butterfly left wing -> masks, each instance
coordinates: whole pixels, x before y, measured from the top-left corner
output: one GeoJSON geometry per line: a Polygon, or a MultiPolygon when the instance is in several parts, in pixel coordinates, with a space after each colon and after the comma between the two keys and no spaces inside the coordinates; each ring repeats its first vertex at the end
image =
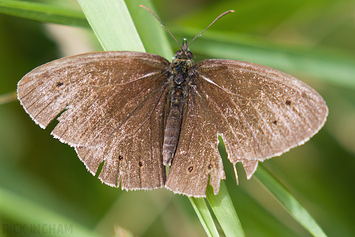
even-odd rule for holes
{"type": "Polygon", "coordinates": [[[198,74],[193,80],[188,96],[177,150],[167,178],[166,187],[177,193],[198,197],[204,197],[206,193],[206,188],[208,181],[214,190],[214,194],[218,193],[220,179],[224,179],[223,165],[217,149],[217,134],[221,135],[225,143],[228,158],[234,165],[236,178],[238,178],[235,165],[238,161],[242,163],[248,178],[250,178],[257,168],[258,162],[281,154],[296,146],[305,142],[321,128],[325,122],[328,112],[327,107],[322,97],[314,90],[304,83],[289,75],[268,67],[234,60],[205,60],[198,63],[196,67],[198,74]]]}
{"type": "MultiPolygon", "coordinates": [[[[199,73],[196,89],[205,102],[216,123],[218,123],[218,131],[222,136],[225,144],[229,159],[234,165],[238,162],[242,162],[248,179],[255,171],[259,162],[274,156],[278,156],[292,148],[302,144],[319,131],[324,124],[328,113],[328,109],[322,97],[313,89],[301,81],[287,74],[275,69],[256,64],[233,60],[220,60],[206,60],[199,62],[196,66],[199,73]]],[[[236,179],[237,174],[235,169],[236,179]]]]}

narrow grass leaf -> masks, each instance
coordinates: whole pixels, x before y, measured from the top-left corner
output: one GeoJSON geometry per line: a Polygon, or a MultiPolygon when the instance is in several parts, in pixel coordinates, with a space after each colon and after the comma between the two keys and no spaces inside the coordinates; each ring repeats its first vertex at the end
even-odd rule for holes
{"type": "MultiPolygon", "coordinates": [[[[53,230],[54,231],[46,231],[45,236],[58,236],[71,235],[79,237],[96,237],[100,236],[100,235],[81,225],[70,219],[60,215],[54,211],[48,209],[21,196],[0,187],[0,212],[2,216],[8,219],[25,224],[24,227],[31,228],[32,225],[34,229],[36,227],[33,225],[39,226],[39,231],[43,231],[46,226],[53,225],[53,228],[58,227],[57,231],[53,230]]],[[[26,230],[30,233],[31,230],[26,230]]]]}
{"type": "Polygon", "coordinates": [[[269,171],[259,164],[258,171],[254,174],[261,183],[276,197],[285,208],[295,219],[297,221],[314,236],[321,237],[326,237],[326,235],[321,228],[308,212],[296,199],[287,189],[284,185],[279,182],[269,171]]]}
{"type": "Polygon", "coordinates": [[[0,13],[23,18],[42,22],[53,23],[71,26],[89,27],[88,23],[85,18],[82,12],[60,6],[22,1],[4,0],[0,0],[0,13]]]}
{"type": "Polygon", "coordinates": [[[207,199],[212,209],[212,210],[216,217],[224,232],[227,237],[245,237],[244,231],[241,224],[232,202],[231,197],[230,197],[224,181],[221,181],[220,189],[218,194],[216,195],[213,194],[213,188],[209,185],[207,189],[207,199]]]}
{"type": "MultiPolygon", "coordinates": [[[[92,1],[86,0],[79,0],[79,2],[94,31],[105,50],[129,50],[144,51],[144,48],[137,48],[138,35],[124,2],[117,1],[115,4],[96,0],[92,1]],[[119,20],[117,20],[117,15],[120,15],[119,20]],[[112,29],[120,29],[116,31],[112,29]],[[122,32],[126,32],[123,35],[122,32]]],[[[201,200],[194,201],[190,200],[207,234],[211,236],[218,236],[215,225],[212,219],[206,204],[203,204],[201,200]]],[[[226,236],[231,236],[235,233],[239,234],[233,236],[245,236],[242,230],[236,223],[240,223],[236,215],[235,211],[232,211],[233,216],[230,220],[231,215],[227,215],[228,221],[222,217],[219,220],[225,229],[224,231],[229,234],[226,236]]],[[[231,200],[224,198],[222,201],[214,198],[210,199],[214,202],[213,206],[218,214],[218,217],[225,215],[222,209],[225,208],[229,209],[228,213],[231,213],[230,209],[234,210],[231,200]]],[[[168,50],[164,50],[163,54],[172,54],[167,40],[163,38],[165,34],[160,34],[161,41],[157,42],[163,42],[164,46],[168,50]]],[[[150,38],[155,35],[145,34],[145,37],[150,38]]],[[[155,24],[152,28],[159,28],[159,24],[155,24]]],[[[136,9],[137,12],[145,9],[136,9]]],[[[155,19],[148,14],[148,17],[155,19]]],[[[139,20],[140,24],[144,21],[139,20]]]]}
{"type": "Polygon", "coordinates": [[[169,40],[171,38],[157,20],[145,9],[139,6],[143,5],[149,8],[153,13],[158,14],[155,10],[154,6],[151,1],[143,0],[133,0],[129,1],[125,1],[130,12],[135,25],[142,41],[147,52],[159,55],[164,57],[170,60],[174,54],[170,45],[169,40]]]}
{"type": "Polygon", "coordinates": [[[78,0],[81,7],[92,28],[104,50],[110,51],[117,50],[123,50],[132,51],[145,52],[144,48],[125,3],[123,0],[108,1],[96,0],[78,0]]]}
{"type": "MultiPolygon", "coordinates": [[[[300,74],[320,79],[341,86],[355,88],[355,82],[354,78],[355,72],[355,58],[341,52],[334,53],[331,48],[324,48],[311,51],[307,48],[303,47],[288,47],[270,43],[266,43],[255,38],[251,37],[247,37],[236,34],[232,37],[228,34],[219,33],[210,31],[205,33],[202,37],[198,38],[198,43],[193,44],[191,47],[195,54],[200,54],[208,56],[210,58],[225,58],[246,61],[268,66],[286,72],[300,74]]],[[[177,37],[184,34],[184,37],[192,37],[193,33],[188,34],[191,30],[185,31],[178,31],[177,37]]]]}
{"type": "Polygon", "coordinates": [[[16,91],[12,91],[14,92],[10,92],[5,94],[0,95],[0,105],[8,103],[16,100],[16,91]]]}
{"type": "Polygon", "coordinates": [[[214,222],[211,214],[206,204],[206,203],[205,199],[201,198],[196,198],[190,197],[189,199],[200,221],[200,222],[204,229],[206,233],[209,237],[218,237],[220,236],[218,232],[214,222]]]}

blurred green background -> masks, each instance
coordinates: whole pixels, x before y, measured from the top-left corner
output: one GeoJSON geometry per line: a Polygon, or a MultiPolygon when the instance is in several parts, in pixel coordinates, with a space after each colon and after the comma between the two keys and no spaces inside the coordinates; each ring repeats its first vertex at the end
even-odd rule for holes
{"type": "MultiPolygon", "coordinates": [[[[225,1],[199,0],[178,0],[173,1],[153,0],[155,9],[160,18],[179,40],[183,37],[191,39],[221,13],[232,8],[236,12],[224,17],[194,42],[190,47],[197,60],[208,58],[225,58],[243,60],[274,67],[301,79],[319,92],[326,101],[330,111],[326,125],[317,135],[304,145],[262,164],[275,175],[305,207],[329,236],[355,236],[355,230],[355,56],[355,0],[273,0],[269,1],[255,0],[225,1]]],[[[0,191],[14,196],[14,205],[17,198],[35,203],[67,219],[47,224],[75,223],[74,234],[77,226],[83,226],[104,236],[111,236],[122,227],[136,236],[205,236],[204,232],[187,198],[163,189],[151,191],[136,191],[128,192],[106,186],[88,172],[71,147],[61,143],[50,135],[55,122],[45,130],[40,129],[24,111],[16,99],[11,102],[0,104],[0,191]]],[[[99,45],[89,29],[66,27],[36,22],[0,14],[0,96],[15,91],[17,83],[21,77],[36,66],[60,57],[100,49],[99,45]]],[[[238,165],[240,184],[236,186],[232,165],[224,158],[224,163],[227,176],[226,184],[247,236],[309,236],[310,234],[293,219],[255,177],[247,182],[242,167],[238,165]]],[[[22,223],[21,219],[0,211],[1,236],[26,236],[16,232],[16,224],[22,223]]],[[[28,213],[35,225],[38,213],[30,212],[27,206],[12,206],[10,202],[7,208],[28,213]]],[[[46,1],[79,9],[75,1],[46,1]]],[[[170,37],[175,51],[178,47],[170,37]]],[[[0,203],[4,200],[0,193],[0,203]]]]}

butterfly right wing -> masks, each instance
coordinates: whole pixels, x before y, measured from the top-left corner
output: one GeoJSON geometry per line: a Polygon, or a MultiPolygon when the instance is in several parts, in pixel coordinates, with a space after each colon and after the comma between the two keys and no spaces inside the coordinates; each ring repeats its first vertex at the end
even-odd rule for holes
{"type": "Polygon", "coordinates": [[[166,78],[165,69],[169,64],[167,60],[157,55],[134,52],[97,52],[68,57],[53,61],[34,69],[23,77],[18,84],[18,97],[25,110],[37,124],[44,128],[59,114],[59,122],[52,132],[53,136],[63,142],[75,147],[79,156],[91,173],[95,174],[100,163],[104,162],[100,177],[103,182],[112,186],[118,186],[120,181],[124,189],[149,189],[162,186],[165,180],[165,169],[162,163],[162,141],[163,123],[162,118],[166,92],[164,83],[166,78]]]}
{"type": "Polygon", "coordinates": [[[36,68],[24,76],[18,83],[18,99],[26,111],[37,124],[44,128],[59,114],[63,112],[58,119],[60,121],[52,132],[55,137],[72,146],[88,146],[96,144],[110,136],[128,117],[139,105],[143,103],[151,92],[162,86],[164,79],[162,71],[169,63],[165,58],[156,55],[134,52],[98,52],[72,56],[53,61],[36,68]]]}

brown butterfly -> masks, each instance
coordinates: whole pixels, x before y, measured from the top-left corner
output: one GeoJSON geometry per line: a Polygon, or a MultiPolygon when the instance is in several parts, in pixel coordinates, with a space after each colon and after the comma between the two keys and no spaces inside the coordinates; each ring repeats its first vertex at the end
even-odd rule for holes
{"type": "MultiPolygon", "coordinates": [[[[281,154],[296,146],[302,144],[319,131],[324,124],[328,113],[328,108],[320,95],[306,84],[291,76],[272,68],[242,61],[215,59],[205,60],[195,63],[185,38],[180,50],[175,53],[175,58],[170,62],[161,56],[139,52],[94,52],[62,58],[45,64],[34,69],[23,77],[18,84],[18,99],[26,111],[37,124],[44,128],[60,114],[57,125],[51,134],[62,142],[74,147],[79,157],[94,176],[97,172],[99,165],[104,163],[98,178],[106,184],[128,190],[152,189],[164,186],[176,193],[197,197],[205,197],[208,183],[212,186],[215,194],[219,193],[220,180],[225,178],[222,161],[217,148],[219,134],[223,138],[229,159],[233,164],[237,179],[236,163],[241,161],[249,179],[256,170],[258,162],[281,154]],[[171,166],[167,175],[165,166],[171,166]]],[[[211,25],[228,11],[217,18],[205,30],[211,25]]]]}

